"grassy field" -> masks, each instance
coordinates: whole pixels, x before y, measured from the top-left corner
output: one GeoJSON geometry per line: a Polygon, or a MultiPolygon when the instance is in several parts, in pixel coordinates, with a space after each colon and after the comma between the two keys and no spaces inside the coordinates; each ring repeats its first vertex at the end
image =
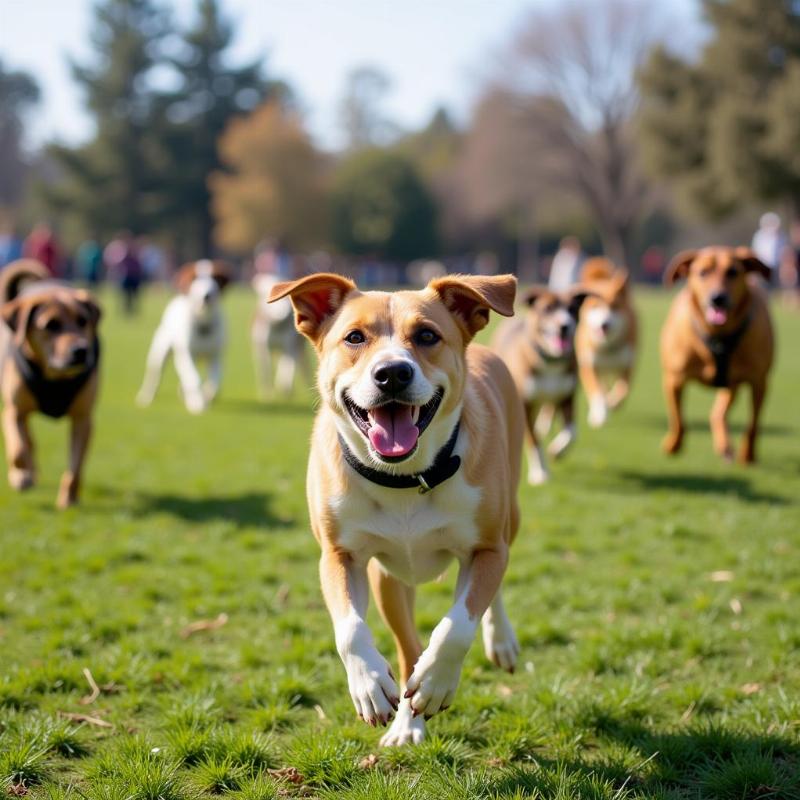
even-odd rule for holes
{"type": "MultiPolygon", "coordinates": [[[[317,582],[317,547],[307,528],[304,475],[313,399],[309,390],[292,402],[256,403],[246,334],[253,298],[242,289],[225,299],[232,333],[223,396],[211,412],[197,419],[183,412],[172,368],[152,409],[133,406],[149,339],[166,295],[153,293],[137,321],[118,318],[114,298],[106,297],[103,390],[81,508],[58,514],[52,508],[66,452],[65,424],[36,420],[41,485],[22,497],[0,486],[0,783],[10,795],[98,800],[175,800],[220,794],[249,800],[277,797],[372,798],[800,798],[800,424],[798,417],[800,316],[776,309],[780,348],[760,444],[761,464],[748,470],[713,457],[706,421],[711,394],[697,387],[689,395],[690,434],[682,457],[667,461],[658,450],[664,426],[655,344],[667,297],[653,293],[639,297],[644,347],[630,403],[600,432],[581,426],[578,444],[543,488],[522,487],[523,522],[506,579],[506,603],[522,644],[521,668],[512,676],[490,667],[477,644],[469,653],[456,703],[429,725],[430,739],[415,748],[381,752],[377,732],[356,719],[317,582]],[[101,691],[93,699],[86,670],[101,691]]],[[[448,606],[454,575],[421,591],[418,622],[428,633],[448,606]]],[[[390,637],[371,609],[379,649],[392,657],[390,637]]],[[[741,397],[734,417],[740,430],[745,408],[741,397]]]]}

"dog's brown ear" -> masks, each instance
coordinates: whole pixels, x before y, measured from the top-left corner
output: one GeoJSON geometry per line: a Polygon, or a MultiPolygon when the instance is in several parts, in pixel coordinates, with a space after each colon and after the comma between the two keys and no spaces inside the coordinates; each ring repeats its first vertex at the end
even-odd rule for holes
{"type": "Polygon", "coordinates": [[[768,281],[772,278],[772,270],[759,259],[751,248],[743,246],[735,248],[734,255],[738,259],[744,264],[746,272],[757,272],[768,281]]]}
{"type": "Polygon", "coordinates": [[[191,263],[184,264],[178,271],[175,278],[176,287],[180,293],[187,294],[193,281],[197,277],[196,262],[189,262],[191,263]]]}
{"type": "Polygon", "coordinates": [[[669,286],[675,283],[675,282],[688,276],[689,268],[691,264],[697,256],[697,250],[686,250],[677,254],[670,262],[664,274],[664,284],[669,286]]]}
{"type": "Polygon", "coordinates": [[[517,281],[513,275],[506,274],[495,276],[452,275],[435,279],[428,284],[428,288],[438,293],[443,303],[462,325],[470,339],[488,323],[490,309],[504,316],[513,316],[517,281]]]}
{"type": "Polygon", "coordinates": [[[90,292],[83,290],[79,290],[76,294],[76,298],[79,304],[84,308],[94,326],[97,325],[102,315],[101,309],[96,299],[90,292]]]}
{"type": "Polygon", "coordinates": [[[542,295],[550,291],[548,287],[543,285],[534,285],[523,292],[521,296],[521,300],[525,305],[529,307],[533,306],[542,295]]]}
{"type": "Polygon", "coordinates": [[[21,347],[25,340],[27,333],[31,317],[33,313],[39,304],[23,300],[18,298],[5,303],[0,310],[0,314],[4,322],[14,335],[14,340],[17,346],[21,347]]]}
{"type": "Polygon", "coordinates": [[[315,344],[319,341],[320,333],[325,322],[336,313],[347,295],[357,289],[356,284],[348,278],[334,273],[316,273],[297,280],[275,284],[271,289],[267,302],[274,302],[288,296],[293,305],[297,330],[315,344]]]}

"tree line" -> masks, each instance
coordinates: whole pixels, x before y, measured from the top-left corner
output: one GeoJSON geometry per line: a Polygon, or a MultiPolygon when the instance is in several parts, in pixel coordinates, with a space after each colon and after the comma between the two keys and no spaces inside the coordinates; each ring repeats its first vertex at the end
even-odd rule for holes
{"type": "Polygon", "coordinates": [[[344,255],[402,261],[492,249],[508,266],[534,270],[537,255],[565,233],[578,233],[589,247],[633,266],[648,242],[666,244],[687,219],[721,220],[768,202],[800,216],[800,7],[790,0],[702,0],[706,29],[693,46],[675,32],[660,5],[634,0],[574,0],[531,13],[502,50],[466,125],[456,125],[442,108],[421,131],[403,131],[382,111],[391,81],[374,68],[358,69],[349,77],[340,111],[348,145],[339,153],[320,150],[307,130],[296,96],[288,82],[268,73],[265,60],[233,65],[229,53],[236,31],[216,0],[198,0],[193,21],[181,30],[158,0],[99,0],[91,29],[92,59],[70,64],[93,122],[93,137],[80,147],[48,146],[31,171],[22,147],[24,112],[39,100],[35,80],[0,63],[0,143],[8,157],[0,179],[0,206],[53,217],[72,240],[110,238],[121,230],[158,237],[183,259],[220,251],[244,255],[266,237],[294,250],[332,249],[344,255]]]}

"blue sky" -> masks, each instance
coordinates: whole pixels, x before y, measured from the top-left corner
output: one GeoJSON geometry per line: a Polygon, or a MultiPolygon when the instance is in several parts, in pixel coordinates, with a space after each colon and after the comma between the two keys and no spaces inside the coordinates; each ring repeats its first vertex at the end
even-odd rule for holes
{"type": "MultiPolygon", "coordinates": [[[[266,56],[269,73],[287,80],[299,94],[311,130],[321,145],[335,148],[339,142],[338,107],[348,71],[363,64],[380,67],[394,82],[387,106],[390,118],[408,129],[422,124],[439,104],[444,104],[460,118],[465,118],[485,79],[494,69],[494,56],[528,9],[555,4],[557,0],[221,0],[227,15],[239,23],[233,60],[266,56]]],[[[43,90],[43,103],[31,116],[29,128],[32,144],[54,139],[75,143],[90,136],[91,126],[82,106],[82,97],[70,78],[66,55],[84,59],[90,54],[88,36],[91,23],[92,0],[0,0],[0,56],[7,66],[29,70],[38,80],[43,90]]],[[[180,23],[190,21],[195,0],[174,0],[171,4],[180,23]]],[[[666,0],[686,20],[694,16],[696,0],[666,0]]]]}

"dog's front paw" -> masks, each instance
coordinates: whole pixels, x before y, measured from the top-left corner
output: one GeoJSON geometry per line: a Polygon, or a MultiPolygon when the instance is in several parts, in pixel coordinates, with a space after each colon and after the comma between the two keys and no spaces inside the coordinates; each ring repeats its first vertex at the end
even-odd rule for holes
{"type": "Polygon", "coordinates": [[[668,433],[663,439],[661,445],[663,452],[669,455],[677,454],[680,450],[682,445],[682,434],[668,433]]]}
{"type": "Polygon", "coordinates": [[[152,404],[154,397],[153,393],[150,392],[143,389],[139,391],[136,397],[136,401],[137,406],[144,408],[148,407],[152,404]]]}
{"type": "Polygon", "coordinates": [[[415,716],[408,699],[402,699],[396,715],[388,730],[380,739],[380,746],[385,747],[395,747],[410,744],[418,744],[424,739],[426,724],[423,716],[415,716]]]}
{"type": "Polygon", "coordinates": [[[548,453],[553,459],[558,459],[564,455],[574,442],[575,438],[575,430],[573,426],[569,426],[558,433],[548,447],[548,453]]]}
{"type": "Polygon", "coordinates": [[[11,488],[16,491],[24,491],[33,487],[35,483],[35,473],[31,470],[11,467],[8,472],[8,481],[11,488]]]}
{"type": "Polygon", "coordinates": [[[404,697],[410,700],[411,709],[414,716],[421,715],[428,718],[450,706],[455,696],[459,684],[462,664],[462,657],[449,657],[441,651],[437,652],[430,647],[421,654],[407,683],[404,697]]]}
{"type": "Polygon", "coordinates": [[[187,393],[185,400],[185,404],[188,411],[193,414],[199,414],[204,412],[206,408],[206,402],[202,392],[197,392],[187,393]]]}
{"type": "Polygon", "coordinates": [[[549,480],[550,474],[546,467],[536,465],[530,467],[528,471],[528,483],[532,486],[538,486],[545,483],[549,480]]]}
{"type": "Polygon", "coordinates": [[[608,414],[608,408],[605,400],[602,395],[597,395],[591,398],[588,419],[588,424],[593,428],[598,428],[603,426],[607,420],[608,414]]]}
{"type": "Polygon", "coordinates": [[[399,705],[400,693],[387,662],[376,652],[367,656],[350,655],[346,663],[346,669],[350,694],[357,712],[364,721],[373,726],[377,724],[386,725],[393,716],[399,705]]]}

